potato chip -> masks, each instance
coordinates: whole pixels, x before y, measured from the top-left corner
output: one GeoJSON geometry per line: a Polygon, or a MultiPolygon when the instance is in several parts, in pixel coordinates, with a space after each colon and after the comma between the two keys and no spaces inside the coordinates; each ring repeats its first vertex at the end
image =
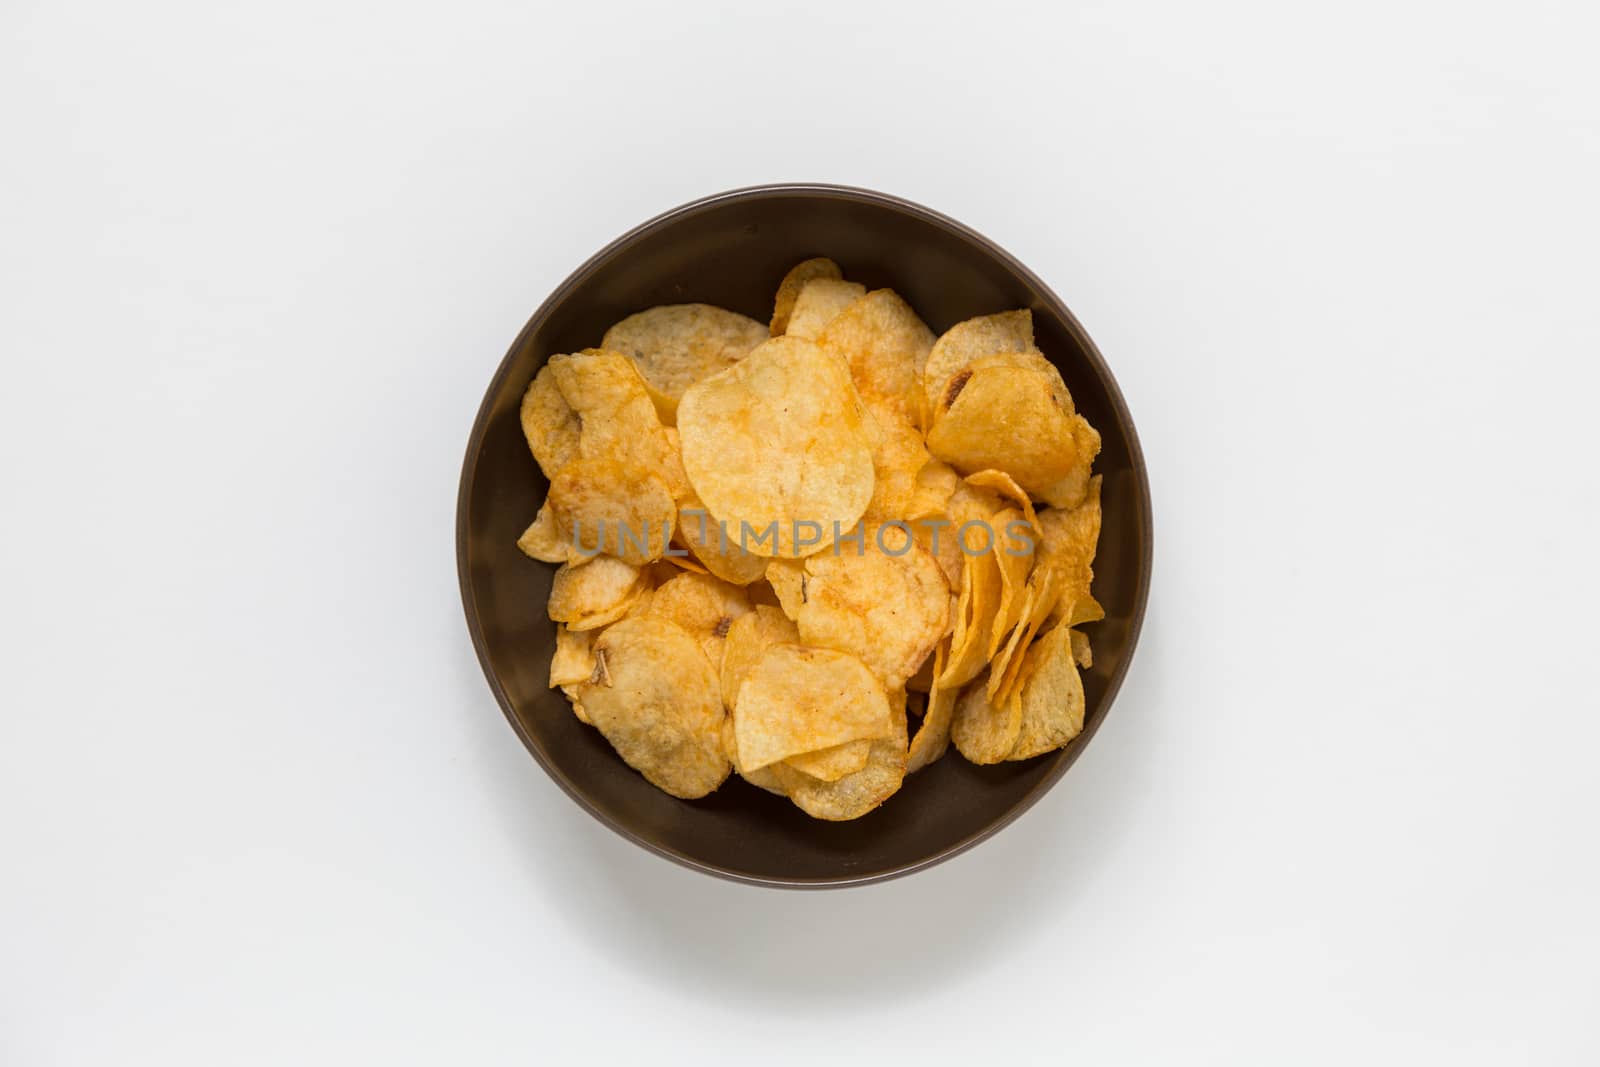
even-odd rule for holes
{"type": "Polygon", "coordinates": [[[893,526],[864,531],[861,547],[841,541],[834,551],[806,558],[802,601],[796,619],[802,639],[807,644],[850,652],[869,666],[888,689],[902,688],[942,636],[948,621],[949,588],[939,564],[904,532],[893,526]]]}
{"type": "MultiPolygon", "coordinates": [[[[1102,518],[1100,500],[1101,480],[1098,476],[1091,480],[1084,504],[1072,509],[1049,509],[1040,513],[1041,541],[1037,553],[1036,569],[1048,569],[1057,576],[1059,602],[1070,605],[1089,600],[1093,573],[1092,565],[1096,552],[1102,518]]],[[[1069,625],[1089,619],[1069,619],[1069,625]]]]}
{"type": "Polygon", "coordinates": [[[702,502],[690,492],[681,505],[678,514],[676,533],[678,538],[708,572],[723,580],[736,585],[747,586],[764,576],[768,560],[740,548],[737,529],[729,530],[726,525],[708,512],[702,502]]]}
{"type": "Polygon", "coordinates": [[[722,748],[721,730],[725,715],[718,693],[718,679],[694,638],[673,622],[659,617],[647,616],[622,621],[603,632],[593,647],[597,661],[605,666],[601,680],[580,685],[581,703],[589,719],[627,762],[658,788],[687,800],[708,794],[726,778],[732,767],[722,748]]]}
{"type": "Polygon", "coordinates": [[[555,688],[592,681],[597,669],[597,662],[593,652],[593,645],[596,635],[595,630],[573,631],[563,624],[558,624],[555,647],[550,666],[549,688],[555,688]]]}
{"type": "Polygon", "coordinates": [[[730,715],[724,719],[721,731],[723,751],[730,762],[735,773],[752,785],[779,796],[786,796],[783,786],[778,779],[773,766],[750,770],[741,767],[738,762],[736,741],[732,716],[730,715]]]}
{"type": "Polygon", "coordinates": [[[832,821],[844,821],[858,818],[874,810],[898,790],[903,783],[907,761],[907,726],[904,706],[898,706],[891,711],[891,735],[871,743],[867,763],[861,770],[831,782],[825,782],[802,773],[783,763],[773,765],[777,777],[792,801],[811,817],[832,821]]]}
{"type": "Polygon", "coordinates": [[[1045,579],[1037,588],[1030,583],[1021,616],[1003,651],[991,664],[988,698],[998,704],[1015,692],[1016,681],[1027,650],[1047,620],[1061,592],[1061,577],[1058,571],[1047,570],[1045,579]]]}
{"type": "Polygon", "coordinates": [[[986,518],[980,528],[957,529],[958,544],[964,544],[962,587],[949,662],[935,683],[941,687],[958,689],[981,671],[987,663],[990,633],[1001,604],[1002,582],[999,558],[994,550],[993,528],[986,518]]]}
{"type": "Polygon", "coordinates": [[[926,656],[917,670],[907,681],[905,686],[908,692],[914,696],[927,693],[931,688],[936,677],[935,666],[939,659],[938,649],[940,645],[936,644],[935,649],[926,656]]]}
{"type": "Polygon", "coordinates": [[[870,411],[887,414],[915,429],[922,424],[922,370],[934,341],[933,334],[904,300],[891,290],[879,288],[855,300],[838,313],[815,338],[819,346],[844,358],[858,391],[870,411]]]}
{"type": "Polygon", "coordinates": [[[1079,458],[1072,434],[1073,414],[1066,392],[1052,387],[1049,376],[1029,367],[984,365],[982,360],[956,373],[940,402],[952,401],[935,412],[927,443],[931,453],[966,474],[991,469],[1005,471],[1029,494],[1040,494],[1069,475],[1079,458]]]}
{"type": "Polygon", "coordinates": [[[1101,435],[1080,415],[1073,415],[1072,434],[1074,454],[1074,464],[1070,472],[1059,481],[1041,491],[1040,498],[1053,507],[1066,508],[1078,506],[1086,499],[1092,464],[1101,449],[1101,435]]]}
{"type": "Polygon", "coordinates": [[[847,530],[861,517],[873,493],[874,479],[869,435],[860,403],[843,362],[809,342],[786,337],[769,340],[729,370],[692,386],[683,397],[678,414],[684,466],[695,493],[712,514],[728,521],[747,551],[761,556],[791,556],[819,551],[836,523],[847,530]],[[811,530],[817,531],[817,544],[803,544],[811,530]]]}
{"type": "Polygon", "coordinates": [[[817,780],[831,782],[861,770],[866,765],[872,741],[859,740],[835,746],[816,752],[792,756],[781,762],[787,766],[817,780]]]}
{"type": "Polygon", "coordinates": [[[592,725],[581,703],[581,695],[576,684],[560,686],[563,694],[568,699],[576,718],[585,725],[592,725]]]}
{"type": "Polygon", "coordinates": [[[580,459],[567,464],[552,481],[548,501],[560,536],[580,558],[604,551],[637,566],[661,558],[673,533],[677,509],[670,492],[660,478],[608,459],[580,459]]]}
{"type": "Polygon", "coordinates": [[[766,650],[738,688],[734,710],[735,729],[740,765],[755,770],[794,756],[861,739],[884,738],[891,730],[889,701],[883,687],[863,662],[845,652],[781,643],[766,650]]]}
{"type": "Polygon", "coordinates": [[[1093,665],[1092,650],[1088,636],[1080,631],[1073,629],[1069,631],[1073,658],[1077,665],[1082,669],[1090,669],[1093,665]]]}
{"type": "Polygon", "coordinates": [[[914,520],[911,524],[914,536],[918,544],[936,560],[952,589],[959,591],[964,561],[957,535],[958,525],[945,514],[934,514],[914,520]]]}
{"type": "Polygon", "coordinates": [[[540,508],[534,521],[517,541],[518,548],[531,558],[550,563],[565,563],[576,556],[568,542],[564,540],[548,500],[540,508]]]}
{"type": "MultiPolygon", "coordinates": [[[[951,721],[958,690],[939,686],[935,683],[929,692],[924,716],[917,732],[910,742],[906,772],[909,775],[939,759],[948,748],[951,721]]],[[[941,674],[948,659],[950,644],[949,639],[941,641],[935,651],[933,678],[941,674]]]]}
{"type": "Polygon", "coordinates": [[[1000,352],[1024,352],[1033,349],[1034,339],[1031,312],[1025,309],[970,319],[956,325],[937,338],[925,360],[923,377],[925,409],[930,415],[937,407],[936,402],[952,376],[978,358],[1000,352]]]}
{"type": "Polygon", "coordinates": [[[865,286],[836,279],[818,278],[805,282],[797,297],[785,330],[785,336],[809,340],[815,339],[829,323],[853,302],[865,295],[865,286]]]}
{"type": "Polygon", "coordinates": [[[903,517],[910,521],[945,514],[947,504],[960,478],[956,471],[947,464],[930,456],[917,473],[912,498],[903,517]]]}
{"type": "Polygon", "coordinates": [[[784,277],[777,291],[769,329],[771,336],[781,336],[786,332],[789,320],[800,292],[806,283],[815,279],[842,279],[842,272],[834,261],[823,256],[803,261],[795,266],[784,277]]]}
{"type": "Polygon", "coordinates": [[[1003,471],[990,469],[976,472],[967,476],[965,480],[969,485],[990,490],[1014,502],[1023,513],[1028,524],[1038,530],[1038,522],[1035,509],[1026,491],[1021,488],[1010,475],[1003,471]]]}
{"type": "Polygon", "coordinates": [[[550,479],[563,467],[578,456],[582,421],[557,388],[555,373],[548,362],[537,374],[525,392],[520,406],[520,419],[525,438],[546,479],[550,479]]]}
{"type": "Polygon", "coordinates": [[[922,435],[914,426],[895,415],[884,413],[875,416],[868,411],[867,419],[874,472],[874,489],[864,514],[868,522],[898,520],[908,515],[918,488],[918,475],[932,460],[924,445],[922,435]]]}
{"type": "Polygon", "coordinates": [[[780,609],[766,605],[756,605],[752,611],[733,619],[724,642],[720,674],[721,692],[725,706],[731,710],[735,705],[739,689],[750,670],[773,645],[799,643],[799,633],[795,625],[780,609]]]}
{"type": "Polygon", "coordinates": [[[988,677],[980,676],[962,692],[956,703],[951,724],[951,739],[958,751],[971,762],[982,765],[997,763],[1008,757],[1017,739],[1021,724],[1021,703],[1014,698],[991,703],[987,693],[988,677]]]}
{"type": "Polygon", "coordinates": [[[806,575],[803,561],[775,559],[769,561],[765,574],[767,582],[774,593],[783,613],[792,620],[797,620],[802,606],[806,599],[806,575]]]}
{"type": "Polygon", "coordinates": [[[623,353],[634,361],[657,402],[658,411],[665,407],[664,421],[669,421],[685,388],[738,362],[769,336],[766,326],[743,315],[707,304],[681,304],[655,307],[627,317],[606,331],[601,348],[623,353]]]}
{"type": "Polygon", "coordinates": [[[1019,674],[1018,702],[1021,710],[1018,735],[1007,758],[1014,760],[1028,759],[1063,746],[1079,735],[1084,724],[1085,696],[1073,653],[1072,630],[1059,626],[1043,636],[1029,649],[1019,674]]]}
{"type": "Polygon", "coordinates": [[[1037,530],[1025,520],[1022,511],[1008,507],[996,513],[993,522],[997,532],[998,545],[995,554],[1000,580],[999,604],[987,638],[985,658],[992,659],[1001,642],[1017,623],[1021,615],[1026,580],[1033,563],[1037,530]]]}
{"type": "Polygon", "coordinates": [[[709,571],[674,538],[663,558],[663,562],[681,571],[701,575],[708,575],[709,571]]]}
{"type": "Polygon", "coordinates": [[[586,630],[609,624],[624,613],[644,587],[639,568],[611,556],[597,556],[585,562],[564,564],[555,573],[547,607],[549,618],[566,624],[570,630],[586,630]]]}
{"type": "Polygon", "coordinates": [[[741,587],[729,584],[709,575],[681,573],[656,588],[649,610],[651,614],[674,621],[698,640],[712,667],[720,673],[726,635],[735,620],[752,610],[741,587]]]}

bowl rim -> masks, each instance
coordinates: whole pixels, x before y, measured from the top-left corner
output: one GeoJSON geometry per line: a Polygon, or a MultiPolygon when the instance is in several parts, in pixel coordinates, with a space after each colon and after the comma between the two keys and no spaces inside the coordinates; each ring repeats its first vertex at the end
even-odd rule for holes
{"type": "Polygon", "coordinates": [[[968,226],[923,205],[872,189],[827,183],[787,182],[740,187],[689,201],[646,220],[612,240],[568,275],[538,307],[508,348],[485,392],[468,439],[457,496],[456,547],[458,580],[469,633],[482,670],[507,721],[545,773],[586,812],[620,836],[658,856],[698,872],[741,884],[788,889],[835,889],[879,883],[913,874],[962,854],[1013,824],[1064,776],[1108,716],[1135,655],[1146,612],[1153,562],[1154,528],[1148,472],[1136,428],[1117,381],[1095,343],[1063,300],[1031,270],[992,240],[968,226]],[[523,727],[491,663],[468,569],[468,513],[479,458],[494,399],[509,375],[519,350],[575,288],[639,239],[680,220],[738,201],[802,197],[860,202],[910,215],[977,245],[1029,284],[1059,315],[1104,384],[1112,407],[1126,431],[1130,463],[1137,485],[1137,512],[1145,519],[1138,554],[1139,573],[1124,657],[1107,682],[1100,715],[1058,756],[1055,764],[1033,788],[992,822],[929,855],[896,867],[867,874],[817,878],[791,878],[756,875],[719,866],[645,838],[596,807],[523,727]]]}

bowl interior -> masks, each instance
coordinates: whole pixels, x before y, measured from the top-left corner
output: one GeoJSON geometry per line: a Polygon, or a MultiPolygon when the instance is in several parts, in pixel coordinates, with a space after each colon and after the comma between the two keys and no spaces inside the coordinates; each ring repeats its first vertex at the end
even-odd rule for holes
{"type": "Polygon", "coordinates": [[[1133,650],[1149,575],[1150,529],[1148,490],[1134,430],[1114,383],[1091,343],[1063,305],[1026,270],[977,235],[929,211],[876,194],[823,187],[778,187],[723,195],[672,212],[620,239],[583,267],[541,308],[508,353],[484,401],[464,466],[458,527],[461,579],[469,625],[492,687],[524,742],[563,787],[602,820],[650,849],[712,873],[771,884],[846,884],[897,875],[950,855],[1011,820],[1066,769],[1103,719],[1133,650]],[[524,442],[517,415],[521,394],[549,355],[597,345],[610,323],[656,304],[704,301],[766,321],[777,284],[791,264],[817,254],[834,258],[852,281],[897,290],[937,333],[964,319],[1011,308],[1031,307],[1039,346],[1059,367],[1079,409],[1102,432],[1103,522],[1094,589],[1108,616],[1090,627],[1095,665],[1084,674],[1088,716],[1083,734],[1067,749],[1024,762],[977,768],[953,752],[913,777],[881,809],[851,823],[813,821],[788,802],[733,777],[709,798],[688,802],[667,796],[625,765],[598,732],[576,721],[563,696],[545,685],[555,630],[544,609],[554,568],[526,558],[514,544],[544,499],[547,484],[524,442]]]}

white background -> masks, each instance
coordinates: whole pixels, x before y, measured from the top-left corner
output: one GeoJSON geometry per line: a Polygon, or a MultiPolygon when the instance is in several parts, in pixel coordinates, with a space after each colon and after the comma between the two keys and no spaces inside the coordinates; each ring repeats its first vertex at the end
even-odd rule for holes
{"type": "Polygon", "coordinates": [[[0,15],[0,446],[5,514],[0,757],[0,1064],[898,1062],[1576,1064],[1600,1061],[1597,827],[1595,362],[1600,353],[1600,90],[1593,5],[1419,3],[963,5],[415,4],[10,3],[0,15]],[[457,598],[452,525],[458,467],[473,414],[500,355],[537,303],[594,249],[651,214],[711,191],[770,180],[835,180],[893,191],[963,219],[1011,249],[1065,296],[1111,360],[1144,437],[1158,521],[1157,573],[1144,640],[1115,712],[1071,774],[1014,828],[945,866],[878,888],[803,896],[723,884],[658,860],[602,829],[547,781],[503,722],[472,655],[457,598]]]}

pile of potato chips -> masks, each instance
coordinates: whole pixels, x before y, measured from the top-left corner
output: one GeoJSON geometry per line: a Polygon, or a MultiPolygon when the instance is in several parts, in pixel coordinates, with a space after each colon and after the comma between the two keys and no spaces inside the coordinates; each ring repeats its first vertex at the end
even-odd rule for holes
{"type": "Polygon", "coordinates": [[[1058,370],[1036,349],[1029,310],[1008,311],[959,323],[937,338],[898,294],[848,281],[832,260],[817,258],[795,265],[778,287],[770,324],[701,303],[651,308],[616,323],[595,349],[551,357],[524,394],[520,415],[529,446],[550,482],[549,496],[518,544],[530,557],[558,565],[547,608],[558,630],[549,683],[564,690],[578,718],[598,729],[629,765],[674,797],[703,797],[734,772],[820,819],[853,820],[877,807],[952,745],[975,764],[1027,759],[1068,744],[1082,729],[1085,707],[1079,669],[1091,665],[1090,641],[1078,627],[1104,617],[1090,590],[1100,523],[1100,479],[1090,474],[1101,440],[1075,406],[1058,370]]]}

